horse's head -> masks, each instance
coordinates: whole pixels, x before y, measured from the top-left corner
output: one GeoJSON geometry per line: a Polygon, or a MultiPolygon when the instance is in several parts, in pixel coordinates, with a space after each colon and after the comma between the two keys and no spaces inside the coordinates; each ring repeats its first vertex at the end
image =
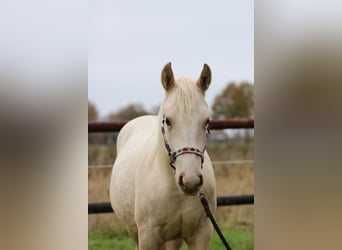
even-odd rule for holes
{"type": "Polygon", "coordinates": [[[183,77],[175,79],[173,73],[170,62],[163,68],[161,78],[162,84],[166,92],[164,101],[161,106],[159,114],[162,119],[162,133],[166,150],[169,155],[171,167],[175,168],[175,176],[177,185],[184,194],[189,195],[196,195],[202,186],[204,181],[202,174],[205,147],[209,121],[209,109],[204,97],[205,93],[209,86],[211,81],[211,72],[208,65],[204,64],[200,77],[196,80],[183,77]]]}

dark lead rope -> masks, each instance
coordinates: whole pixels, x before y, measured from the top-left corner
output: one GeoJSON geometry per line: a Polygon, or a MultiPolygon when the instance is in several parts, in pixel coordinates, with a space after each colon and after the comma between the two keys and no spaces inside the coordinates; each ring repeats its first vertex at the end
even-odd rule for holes
{"type": "MultiPolygon", "coordinates": [[[[165,128],[166,118],[165,113],[163,116],[161,130],[163,136],[164,142],[165,147],[168,153],[168,155],[170,159],[170,165],[175,171],[176,169],[174,165],[174,164],[178,156],[184,154],[193,154],[197,155],[201,157],[201,168],[203,168],[204,155],[205,149],[202,151],[196,148],[190,147],[185,147],[180,149],[176,151],[172,151],[172,150],[167,140],[165,133],[165,128]]],[[[231,250],[231,249],[228,243],[224,237],[213,216],[209,208],[208,202],[207,201],[203,192],[202,192],[198,195],[200,195],[200,199],[205,211],[211,222],[216,231],[224,245],[225,245],[226,249],[231,250]]],[[[206,129],[208,134],[210,134],[210,131],[208,126],[206,129]]]]}
{"type": "Polygon", "coordinates": [[[226,240],[223,235],[215,220],[215,219],[212,214],[209,207],[207,200],[203,192],[202,192],[198,195],[200,195],[200,199],[206,213],[207,217],[209,217],[210,220],[212,224],[220,238],[224,245],[225,245],[226,249],[231,250],[231,248],[226,240]]]}

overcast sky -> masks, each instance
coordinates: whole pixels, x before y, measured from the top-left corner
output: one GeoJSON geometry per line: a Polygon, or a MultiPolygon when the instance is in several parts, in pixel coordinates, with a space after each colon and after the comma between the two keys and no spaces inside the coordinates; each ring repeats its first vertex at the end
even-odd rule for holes
{"type": "Polygon", "coordinates": [[[220,93],[229,81],[241,82],[245,80],[254,83],[254,4],[252,0],[238,1],[226,1],[214,2],[193,0],[157,1],[147,1],[89,1],[89,8],[88,81],[88,97],[90,101],[94,102],[102,117],[131,103],[142,103],[146,109],[150,109],[162,101],[163,91],[160,81],[160,74],[163,66],[171,60],[175,76],[187,75],[194,78],[198,78],[204,62],[210,65],[213,74],[212,83],[206,97],[209,105],[212,105],[215,96],[220,93]]]}

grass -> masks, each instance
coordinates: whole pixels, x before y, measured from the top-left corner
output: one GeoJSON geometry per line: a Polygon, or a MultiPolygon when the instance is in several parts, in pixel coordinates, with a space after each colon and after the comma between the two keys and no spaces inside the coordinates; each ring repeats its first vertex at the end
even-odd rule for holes
{"type": "MultiPolygon", "coordinates": [[[[223,233],[225,237],[232,249],[237,250],[250,250],[254,249],[254,234],[253,227],[252,227],[248,229],[227,229],[223,230],[223,233]]],[[[215,232],[212,242],[211,247],[212,250],[224,249],[223,243],[221,241],[219,237],[215,232]]]]}
{"type": "MultiPolygon", "coordinates": [[[[107,229],[103,230],[93,230],[89,231],[88,240],[88,250],[111,250],[115,249],[120,250],[134,250],[135,246],[133,242],[129,237],[125,231],[121,230],[116,231],[112,229],[107,229]]],[[[226,229],[226,228],[222,230],[225,237],[229,243],[232,249],[237,250],[250,250],[254,249],[253,244],[253,240],[254,236],[253,227],[251,227],[240,229],[226,229]]],[[[224,249],[224,246],[215,231],[210,250],[224,249]]],[[[186,250],[187,248],[184,244],[181,250],[186,250]]]]}
{"type": "Polygon", "coordinates": [[[107,235],[99,233],[100,232],[90,232],[88,236],[88,249],[91,250],[103,250],[116,249],[120,250],[131,249],[135,249],[135,245],[131,239],[126,235],[117,235],[113,238],[107,235]]]}

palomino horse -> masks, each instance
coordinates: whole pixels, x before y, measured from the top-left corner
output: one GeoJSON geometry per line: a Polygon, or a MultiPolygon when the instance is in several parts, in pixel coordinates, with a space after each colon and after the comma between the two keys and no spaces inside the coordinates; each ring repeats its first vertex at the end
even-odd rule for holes
{"type": "Polygon", "coordinates": [[[166,93],[160,108],[158,116],[143,116],[132,120],[125,125],[120,132],[117,142],[117,156],[113,169],[110,187],[110,196],[112,207],[120,221],[125,224],[138,249],[143,250],[180,249],[184,239],[190,250],[210,249],[213,228],[202,207],[198,193],[203,191],[208,199],[210,209],[214,212],[216,208],[216,185],[211,161],[205,149],[209,120],[209,109],[203,97],[211,82],[211,70],[205,63],[198,81],[186,77],[174,78],[170,62],[162,69],[161,80],[166,93]]]}

